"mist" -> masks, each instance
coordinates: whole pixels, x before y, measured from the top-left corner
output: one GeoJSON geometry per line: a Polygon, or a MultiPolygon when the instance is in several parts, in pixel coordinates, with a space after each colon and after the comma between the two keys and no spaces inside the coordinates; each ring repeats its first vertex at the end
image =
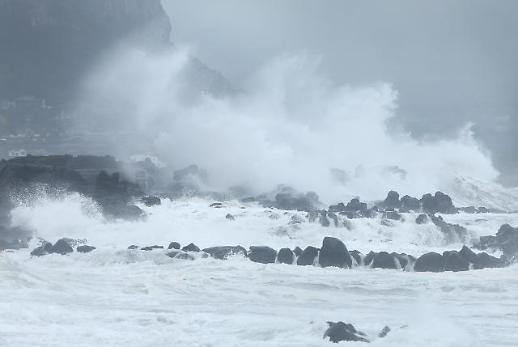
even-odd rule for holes
{"type": "Polygon", "coordinates": [[[360,196],[366,199],[382,198],[391,189],[415,195],[450,187],[457,177],[472,177],[490,182],[498,177],[498,171],[493,167],[490,155],[474,138],[471,124],[467,123],[456,129],[456,136],[449,139],[418,141],[407,132],[387,126],[398,113],[398,92],[391,84],[377,82],[367,84],[337,85],[322,71],[320,58],[302,54],[289,54],[278,57],[260,68],[245,80],[241,92],[218,97],[205,93],[187,93],[189,86],[184,77],[191,54],[188,46],[158,53],[151,53],[127,46],[116,49],[89,74],[78,97],[82,106],[75,111],[80,121],[77,127],[110,139],[113,153],[126,158],[136,154],[152,155],[174,169],[196,164],[210,172],[210,188],[220,191],[235,186],[241,186],[256,194],[272,190],[277,184],[287,184],[301,191],[315,191],[326,202],[339,201],[348,196],[360,196]]]}

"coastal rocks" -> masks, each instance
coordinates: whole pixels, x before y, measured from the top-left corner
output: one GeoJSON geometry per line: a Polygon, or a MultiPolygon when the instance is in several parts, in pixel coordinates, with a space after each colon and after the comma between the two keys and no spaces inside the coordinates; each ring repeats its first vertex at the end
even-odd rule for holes
{"type": "Polygon", "coordinates": [[[312,246],[307,246],[297,260],[297,265],[307,266],[309,265],[313,265],[318,256],[319,250],[319,249],[312,246]]]}
{"type": "Polygon", "coordinates": [[[480,242],[478,246],[481,249],[500,249],[508,259],[515,257],[518,253],[518,228],[514,228],[508,224],[503,224],[499,229],[495,236],[489,236],[481,237],[480,242]]]}
{"type": "Polygon", "coordinates": [[[193,243],[191,243],[188,245],[183,247],[182,250],[182,251],[187,252],[200,252],[200,248],[193,243]]]}
{"type": "Polygon", "coordinates": [[[176,242],[174,242],[174,241],[170,243],[168,247],[168,249],[180,249],[181,247],[180,243],[176,242]]]}
{"type": "Polygon", "coordinates": [[[421,203],[420,202],[418,198],[412,197],[408,195],[406,195],[401,198],[401,208],[402,210],[413,211],[419,211],[421,203]]]}
{"type": "Polygon", "coordinates": [[[451,198],[447,195],[439,191],[432,196],[431,194],[426,194],[422,196],[421,201],[422,210],[429,214],[442,213],[449,214],[458,212],[453,203],[451,198]]]}
{"type": "Polygon", "coordinates": [[[141,250],[144,251],[151,251],[157,249],[162,249],[165,247],[158,245],[152,245],[154,246],[150,246],[142,247],[141,250]]]}
{"type": "Polygon", "coordinates": [[[64,239],[60,239],[53,245],[50,252],[48,253],[57,253],[55,254],[65,255],[73,252],[74,251],[73,249],[68,242],[64,239]]]}
{"type": "Polygon", "coordinates": [[[96,249],[96,247],[85,245],[81,245],[83,246],[78,246],[76,249],[77,252],[82,253],[89,253],[96,249]]]}
{"type": "Polygon", "coordinates": [[[396,259],[393,255],[386,252],[379,252],[374,255],[373,258],[371,265],[372,268],[391,269],[397,269],[396,259]]]}
{"type": "Polygon", "coordinates": [[[279,209],[290,210],[304,211],[308,212],[311,211],[316,210],[319,205],[321,205],[317,194],[313,192],[309,192],[304,194],[297,192],[285,186],[282,191],[275,195],[274,207],[279,209]]]}
{"type": "Polygon", "coordinates": [[[469,261],[463,257],[459,252],[455,251],[446,251],[443,253],[444,267],[444,271],[451,271],[456,272],[461,271],[465,271],[469,270],[470,266],[469,261]]]}
{"type": "Polygon", "coordinates": [[[328,267],[330,266],[343,268],[344,267],[350,268],[352,265],[352,261],[348,251],[344,243],[340,240],[336,238],[332,237],[325,237],[323,241],[319,256],[319,262],[322,267],[328,267]]]}
{"type": "Polygon", "coordinates": [[[382,203],[382,206],[387,209],[396,209],[400,207],[401,203],[399,199],[399,193],[395,191],[389,191],[386,198],[385,199],[382,203]]]}
{"type": "Polygon", "coordinates": [[[52,244],[48,242],[43,242],[43,244],[32,251],[30,252],[31,256],[43,256],[52,253],[52,244]]]}
{"type": "Polygon", "coordinates": [[[211,247],[203,249],[203,251],[211,256],[211,257],[222,260],[228,259],[230,256],[239,255],[246,257],[247,257],[247,253],[246,249],[241,246],[219,246],[217,247],[211,247]]]}
{"type": "Polygon", "coordinates": [[[248,257],[251,261],[259,263],[266,264],[275,263],[275,260],[277,255],[277,251],[269,247],[265,246],[251,246],[249,251],[248,253],[248,257]]]}
{"type": "Polygon", "coordinates": [[[277,262],[283,264],[293,264],[293,263],[295,259],[295,255],[291,249],[287,248],[281,248],[278,253],[277,256],[277,262]]]}
{"type": "Polygon", "coordinates": [[[423,255],[418,258],[414,266],[414,270],[417,272],[440,272],[444,271],[444,259],[442,255],[435,252],[431,252],[423,255]]]}
{"type": "Polygon", "coordinates": [[[329,338],[329,342],[338,343],[344,341],[350,342],[351,341],[368,342],[370,341],[366,338],[366,334],[362,332],[357,330],[352,324],[347,324],[341,321],[337,322],[327,322],[328,328],[325,332],[323,337],[324,339],[329,338]]]}

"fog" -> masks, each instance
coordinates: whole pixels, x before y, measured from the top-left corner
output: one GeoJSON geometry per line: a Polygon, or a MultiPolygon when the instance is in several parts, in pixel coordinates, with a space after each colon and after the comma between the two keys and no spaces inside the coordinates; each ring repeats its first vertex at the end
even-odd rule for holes
{"type": "Polygon", "coordinates": [[[518,149],[518,139],[515,135],[518,130],[518,41],[515,36],[518,31],[518,2],[511,0],[490,1],[486,0],[427,1],[397,0],[393,1],[291,0],[280,1],[224,0],[219,1],[201,0],[182,1],[164,0],[164,4],[173,22],[173,42],[189,45],[197,56],[221,72],[237,85],[244,83],[256,71],[273,59],[284,54],[299,53],[320,57],[322,70],[334,85],[382,82],[390,83],[398,93],[398,107],[389,125],[393,127],[402,127],[416,139],[439,138],[453,138],[466,122],[472,122],[475,137],[491,150],[493,161],[502,174],[500,181],[509,184],[518,185],[518,162],[515,154],[518,149]]]}

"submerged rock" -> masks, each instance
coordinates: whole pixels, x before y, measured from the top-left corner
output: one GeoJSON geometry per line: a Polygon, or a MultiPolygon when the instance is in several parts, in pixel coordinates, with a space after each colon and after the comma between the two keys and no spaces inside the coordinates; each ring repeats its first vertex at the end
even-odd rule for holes
{"type": "Polygon", "coordinates": [[[60,239],[53,245],[50,252],[48,253],[57,253],[55,254],[65,255],[73,252],[74,251],[73,249],[68,242],[64,239],[60,239]]]}
{"type": "Polygon", "coordinates": [[[200,248],[193,243],[190,243],[190,244],[182,248],[183,251],[188,252],[200,252],[200,248]]]}
{"type": "Polygon", "coordinates": [[[465,271],[469,270],[470,265],[469,261],[464,258],[461,254],[456,251],[446,251],[443,253],[444,267],[444,271],[452,271],[456,272],[461,271],[465,271]]]}
{"type": "Polygon", "coordinates": [[[77,252],[82,253],[87,253],[91,252],[96,249],[96,247],[85,245],[81,245],[83,246],[78,246],[76,249],[77,252]]]}
{"type": "Polygon", "coordinates": [[[42,242],[44,243],[40,246],[36,248],[30,253],[32,257],[33,256],[43,256],[52,253],[52,244],[48,242],[42,242]]]}
{"type": "Polygon", "coordinates": [[[371,266],[372,268],[391,269],[397,269],[396,260],[394,256],[393,255],[386,252],[379,252],[374,255],[373,260],[371,266]]]}
{"type": "Polygon", "coordinates": [[[144,196],[146,197],[142,197],[141,200],[145,205],[149,207],[154,206],[161,205],[161,200],[159,197],[153,196],[144,196]]]}
{"type": "Polygon", "coordinates": [[[243,255],[241,256],[247,257],[247,252],[245,248],[241,246],[220,246],[216,247],[212,247],[203,249],[204,252],[208,254],[212,257],[217,259],[224,260],[231,256],[238,255],[243,255]]]}
{"type": "Polygon", "coordinates": [[[165,247],[158,245],[152,245],[154,246],[149,246],[141,248],[141,250],[146,251],[151,251],[155,249],[162,249],[165,247]]]}
{"type": "Polygon", "coordinates": [[[323,337],[324,339],[329,338],[329,341],[336,343],[343,341],[351,341],[370,342],[366,337],[365,333],[359,331],[351,324],[347,324],[341,321],[338,322],[327,322],[329,327],[325,332],[323,337]]]}

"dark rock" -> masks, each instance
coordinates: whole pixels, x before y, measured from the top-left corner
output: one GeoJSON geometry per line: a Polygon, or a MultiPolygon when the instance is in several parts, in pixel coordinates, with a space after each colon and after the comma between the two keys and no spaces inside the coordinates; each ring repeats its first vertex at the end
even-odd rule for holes
{"type": "Polygon", "coordinates": [[[130,250],[138,249],[140,247],[136,245],[132,245],[127,248],[130,250]]]}
{"type": "Polygon", "coordinates": [[[65,255],[74,251],[73,249],[68,242],[64,239],[60,239],[53,245],[51,251],[48,253],[53,253],[63,255],[65,255]]]}
{"type": "Polygon", "coordinates": [[[188,245],[183,247],[182,250],[185,252],[200,252],[200,248],[194,244],[192,243],[191,243],[188,245]]]}
{"type": "Polygon", "coordinates": [[[203,249],[204,252],[209,254],[212,257],[217,259],[224,260],[231,256],[237,255],[241,255],[245,257],[247,257],[247,253],[246,249],[241,246],[220,246],[216,247],[212,247],[203,249]]]}
{"type": "Polygon", "coordinates": [[[429,218],[428,217],[426,214],[420,214],[416,219],[416,224],[418,224],[420,225],[428,223],[429,218]]]}
{"type": "Polygon", "coordinates": [[[180,249],[181,247],[180,243],[176,242],[171,242],[168,247],[168,249],[180,249]]]}
{"type": "Polygon", "coordinates": [[[79,246],[76,248],[77,252],[82,253],[88,253],[96,249],[96,247],[85,245],[81,245],[83,246],[79,246]]]}
{"type": "Polygon", "coordinates": [[[451,271],[456,272],[461,271],[465,271],[469,270],[469,261],[464,258],[461,254],[456,251],[443,251],[444,271],[451,271]]]}
{"type": "Polygon", "coordinates": [[[318,257],[319,249],[311,246],[307,246],[297,260],[297,265],[307,266],[308,265],[313,265],[315,261],[316,258],[318,257]]]}
{"type": "Polygon", "coordinates": [[[319,201],[318,195],[313,192],[309,192],[305,194],[298,193],[291,189],[284,186],[284,189],[275,196],[274,207],[285,210],[293,210],[304,211],[308,212],[316,209],[321,204],[319,201]]]}
{"type": "Polygon", "coordinates": [[[401,205],[401,203],[399,199],[399,193],[398,193],[395,191],[389,191],[389,192],[386,198],[382,204],[384,206],[382,207],[395,209],[400,207],[401,205]]]}
{"type": "Polygon", "coordinates": [[[374,218],[376,217],[378,213],[377,209],[373,208],[369,209],[367,209],[363,211],[360,212],[360,216],[364,218],[374,218]]]}
{"type": "Polygon", "coordinates": [[[402,219],[402,215],[397,212],[393,211],[386,211],[388,212],[384,212],[383,216],[386,220],[387,219],[398,221],[402,219]]]}
{"type": "Polygon", "coordinates": [[[445,222],[441,216],[430,215],[431,221],[448,237],[450,241],[464,240],[468,234],[466,228],[460,225],[456,224],[452,224],[445,222]]]}
{"type": "Polygon", "coordinates": [[[399,263],[402,269],[405,269],[409,263],[410,262],[409,257],[408,255],[403,253],[399,254],[395,252],[391,253],[391,254],[399,263]]]}
{"type": "Polygon", "coordinates": [[[151,251],[155,249],[162,249],[165,247],[157,245],[152,245],[154,246],[149,246],[141,248],[141,250],[146,251],[151,251]]]}
{"type": "Polygon", "coordinates": [[[300,247],[297,246],[293,251],[294,254],[298,257],[300,257],[302,255],[303,251],[300,247]]]}
{"type": "Polygon", "coordinates": [[[420,202],[417,198],[406,195],[401,198],[401,209],[403,209],[411,211],[419,211],[420,209],[420,202]]]}
{"type": "Polygon", "coordinates": [[[224,205],[220,202],[217,202],[210,204],[209,207],[214,208],[222,208],[223,206],[224,205]]]}
{"type": "Polygon", "coordinates": [[[375,252],[371,251],[366,255],[366,257],[364,259],[364,263],[366,266],[370,266],[376,254],[375,252]]]}
{"type": "Polygon", "coordinates": [[[45,242],[42,244],[43,245],[36,248],[30,253],[32,257],[33,256],[43,256],[52,253],[52,244],[48,242],[45,242]]]}
{"type": "Polygon", "coordinates": [[[352,250],[354,251],[349,251],[349,253],[351,257],[355,261],[357,265],[362,265],[363,261],[362,263],[363,254],[360,251],[356,250],[352,250]]]}
{"type": "Polygon", "coordinates": [[[145,196],[147,197],[142,197],[141,200],[145,205],[149,207],[159,205],[161,205],[161,200],[159,197],[153,196],[145,196]]]}
{"type": "Polygon", "coordinates": [[[440,272],[444,271],[444,259],[442,255],[434,252],[430,252],[423,255],[418,258],[415,263],[414,268],[415,272],[440,272]]]}
{"type": "Polygon", "coordinates": [[[471,214],[474,214],[478,212],[477,208],[473,206],[467,206],[469,207],[464,207],[459,209],[460,211],[471,214]]]}
{"type": "Polygon", "coordinates": [[[327,212],[324,210],[320,212],[319,223],[324,227],[328,227],[330,226],[330,222],[328,218],[327,217],[327,212]]]}
{"type": "Polygon", "coordinates": [[[471,250],[471,249],[464,245],[460,251],[459,252],[460,256],[470,263],[475,264],[477,261],[477,254],[471,250]]]}
{"type": "Polygon", "coordinates": [[[518,228],[514,228],[507,224],[503,224],[499,229],[496,235],[496,238],[498,242],[498,247],[503,251],[504,255],[509,256],[507,257],[512,257],[518,254],[518,228]]]}
{"type": "Polygon", "coordinates": [[[347,324],[341,321],[337,322],[327,322],[329,327],[324,334],[323,339],[328,337],[331,342],[336,343],[343,341],[351,341],[370,342],[366,338],[365,333],[356,330],[352,324],[347,324]]]}
{"type": "Polygon", "coordinates": [[[396,262],[396,260],[394,256],[386,252],[379,252],[374,255],[373,260],[371,266],[372,268],[393,269],[397,269],[396,262]]]}
{"type": "Polygon", "coordinates": [[[277,262],[283,264],[293,264],[295,257],[294,253],[288,248],[281,248],[278,253],[277,258],[277,262]]]}
{"type": "Polygon", "coordinates": [[[329,206],[329,212],[337,213],[341,212],[345,212],[346,210],[346,206],[342,203],[337,203],[339,204],[329,206]]]}
{"type": "Polygon", "coordinates": [[[345,207],[345,211],[363,211],[367,210],[367,204],[365,203],[359,202],[361,201],[357,198],[353,198],[345,207]]]}
{"type": "Polygon", "coordinates": [[[475,262],[474,263],[474,269],[495,268],[500,268],[506,266],[507,264],[505,260],[501,259],[491,256],[484,252],[477,254],[477,257],[475,262]]]}
{"type": "Polygon", "coordinates": [[[352,265],[352,261],[348,251],[344,243],[340,240],[336,238],[332,237],[325,237],[323,241],[319,256],[319,262],[322,267],[328,267],[330,266],[343,268],[344,267],[350,268],[352,265]]]}
{"type": "Polygon", "coordinates": [[[228,220],[234,221],[235,219],[235,217],[231,214],[230,213],[228,214],[224,217],[228,220]]]}
{"type": "Polygon", "coordinates": [[[423,211],[430,214],[441,213],[457,213],[457,210],[454,205],[450,197],[442,192],[438,191],[433,197],[431,194],[425,194],[421,199],[421,203],[423,211]]]}
{"type": "Polygon", "coordinates": [[[491,211],[488,208],[484,207],[480,207],[477,209],[477,213],[488,213],[491,211]]]}
{"type": "Polygon", "coordinates": [[[275,263],[275,260],[277,255],[277,251],[269,247],[265,246],[251,246],[249,251],[248,254],[249,259],[254,262],[265,264],[275,263]]]}

